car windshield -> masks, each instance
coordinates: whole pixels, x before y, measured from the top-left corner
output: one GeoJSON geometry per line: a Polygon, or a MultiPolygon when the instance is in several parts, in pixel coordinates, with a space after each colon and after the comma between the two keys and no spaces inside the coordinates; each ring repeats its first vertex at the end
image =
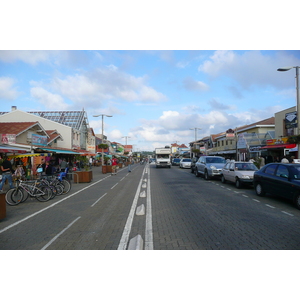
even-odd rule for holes
{"type": "Polygon", "coordinates": [[[300,180],[300,164],[299,166],[297,165],[293,166],[291,169],[292,177],[297,180],[300,180]]]}
{"type": "Polygon", "coordinates": [[[177,158],[176,158],[172,161],[179,162],[181,160],[177,158]]]}
{"type": "Polygon", "coordinates": [[[226,162],[224,158],[218,157],[210,157],[212,158],[207,158],[206,161],[208,163],[223,163],[225,164],[226,162]]]}
{"type": "Polygon", "coordinates": [[[236,163],[235,165],[235,169],[238,170],[251,171],[255,171],[259,169],[253,164],[251,163],[236,163]]]}

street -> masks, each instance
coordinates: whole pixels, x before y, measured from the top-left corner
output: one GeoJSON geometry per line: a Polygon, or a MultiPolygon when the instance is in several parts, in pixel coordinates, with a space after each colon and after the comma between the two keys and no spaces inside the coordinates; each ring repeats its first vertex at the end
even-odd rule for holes
{"type": "Polygon", "coordinates": [[[285,250],[300,249],[300,212],[290,202],[271,196],[261,198],[256,196],[253,188],[249,187],[238,189],[232,184],[223,184],[217,179],[207,181],[192,174],[189,169],[181,169],[177,167],[156,169],[154,164],[135,164],[129,174],[127,167],[119,169],[117,175],[102,174],[100,168],[93,167],[93,182],[86,184],[73,184],[69,194],[57,197],[44,203],[32,199],[13,207],[7,205],[7,217],[0,221],[0,249],[4,250],[124,250],[129,249],[162,250],[285,250]]]}

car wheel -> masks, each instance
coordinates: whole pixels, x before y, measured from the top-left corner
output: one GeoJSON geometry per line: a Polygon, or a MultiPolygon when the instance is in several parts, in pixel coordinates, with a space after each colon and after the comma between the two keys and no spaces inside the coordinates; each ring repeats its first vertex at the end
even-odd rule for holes
{"type": "Polygon", "coordinates": [[[297,193],[295,196],[293,201],[296,207],[300,210],[300,193],[297,193]]]}
{"type": "Polygon", "coordinates": [[[209,177],[208,172],[206,169],[204,175],[205,180],[209,180],[209,177]]]}
{"type": "Polygon", "coordinates": [[[200,177],[200,173],[199,175],[198,170],[196,167],[194,171],[196,177],[200,177]]]}
{"type": "Polygon", "coordinates": [[[191,169],[191,173],[194,173],[194,169],[192,167],[191,169]]]}
{"type": "Polygon", "coordinates": [[[240,178],[236,178],[235,184],[236,188],[240,189],[241,187],[241,183],[239,179],[240,178]]]}
{"type": "Polygon", "coordinates": [[[256,183],[255,188],[256,194],[259,196],[264,196],[265,194],[265,193],[261,184],[262,183],[256,183]]]}
{"type": "Polygon", "coordinates": [[[226,183],[226,181],[224,175],[221,175],[221,181],[222,183],[226,183]]]}

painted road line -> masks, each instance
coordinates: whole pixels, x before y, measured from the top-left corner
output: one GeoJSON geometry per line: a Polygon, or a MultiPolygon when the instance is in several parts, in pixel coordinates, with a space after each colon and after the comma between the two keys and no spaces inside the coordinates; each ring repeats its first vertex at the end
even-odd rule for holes
{"type": "Polygon", "coordinates": [[[90,206],[92,207],[96,204],[106,195],[108,194],[106,193],[103,195],[93,204],[90,206]]]}
{"type": "Polygon", "coordinates": [[[266,204],[265,203],[266,206],[271,208],[275,208],[276,207],[266,204]]]}
{"type": "Polygon", "coordinates": [[[256,202],[260,202],[260,200],[255,199],[251,199],[256,202]]]}
{"type": "Polygon", "coordinates": [[[154,250],[153,239],[152,219],[152,213],[151,198],[150,179],[150,167],[148,167],[148,172],[147,191],[147,199],[146,204],[147,202],[146,219],[145,239],[145,250],[154,250]]]}
{"type": "Polygon", "coordinates": [[[248,196],[244,194],[242,194],[242,196],[248,198],[248,196]]]}
{"type": "Polygon", "coordinates": [[[136,209],[137,204],[139,197],[140,192],[142,183],[143,181],[143,177],[145,173],[145,168],[144,168],[138,187],[132,204],[127,220],[125,225],[121,239],[118,248],[118,250],[126,250],[127,245],[128,243],[129,237],[131,230],[133,220],[136,209]]]}
{"type": "Polygon", "coordinates": [[[119,184],[117,182],[115,185],[110,188],[112,189],[119,184]]]}
{"type": "Polygon", "coordinates": [[[78,220],[82,217],[79,217],[77,218],[72,222],[64,229],[57,235],[44,246],[41,250],[45,250],[47,248],[61,235],[68,229],[78,220]]]}
{"type": "Polygon", "coordinates": [[[290,216],[294,216],[294,215],[284,211],[281,212],[290,216]]]}
{"type": "Polygon", "coordinates": [[[51,205],[47,206],[47,207],[40,210],[10,225],[0,230],[0,234],[5,231],[13,227],[18,225],[23,222],[45,211],[68,199],[77,194],[78,194],[83,191],[102,181],[111,176],[108,176],[93,183],[86,187],[85,187],[78,191],[56,202],[51,205]]]}

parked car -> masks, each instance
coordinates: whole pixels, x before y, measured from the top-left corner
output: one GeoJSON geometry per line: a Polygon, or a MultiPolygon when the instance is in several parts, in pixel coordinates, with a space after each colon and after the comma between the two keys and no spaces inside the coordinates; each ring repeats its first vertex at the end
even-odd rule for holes
{"type": "Polygon", "coordinates": [[[195,167],[195,165],[199,158],[197,157],[193,157],[191,160],[191,173],[194,173],[195,167]]]}
{"type": "Polygon", "coordinates": [[[206,180],[213,178],[220,177],[222,173],[222,169],[224,166],[226,162],[224,158],[219,156],[201,156],[195,165],[195,170],[194,172],[196,177],[198,177],[202,174],[206,180]]]}
{"type": "Polygon", "coordinates": [[[181,159],[179,158],[174,158],[172,161],[172,166],[179,166],[180,164],[181,159]]]}
{"type": "Polygon", "coordinates": [[[269,163],[254,173],[254,186],[257,196],[263,196],[267,193],[274,195],[280,196],[287,199],[291,199],[298,209],[300,209],[300,165],[293,163],[269,163]]]}
{"type": "Polygon", "coordinates": [[[189,158],[182,158],[180,162],[180,168],[191,168],[191,159],[189,158]]]}
{"type": "Polygon", "coordinates": [[[229,181],[234,182],[237,188],[241,188],[243,184],[253,184],[253,180],[254,172],[258,170],[258,169],[252,162],[232,161],[231,161],[226,163],[222,170],[221,180],[223,184],[224,182],[229,181]]]}

